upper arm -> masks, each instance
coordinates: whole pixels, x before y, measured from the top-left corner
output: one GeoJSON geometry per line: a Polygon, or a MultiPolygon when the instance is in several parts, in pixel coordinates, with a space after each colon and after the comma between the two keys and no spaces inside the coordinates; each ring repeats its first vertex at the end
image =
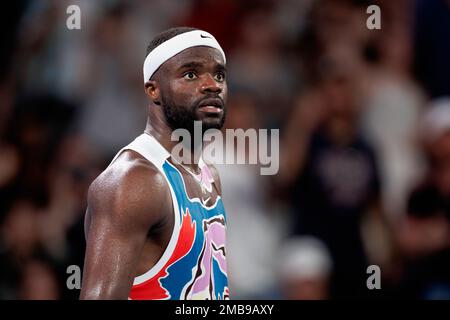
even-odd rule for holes
{"type": "Polygon", "coordinates": [[[88,195],[88,215],[89,223],[86,227],[86,239],[87,243],[83,277],[83,282],[80,299],[127,299],[131,288],[139,259],[146,240],[149,228],[159,222],[166,209],[168,192],[165,182],[158,171],[137,167],[123,172],[107,173],[101,176],[91,185],[88,195]]]}

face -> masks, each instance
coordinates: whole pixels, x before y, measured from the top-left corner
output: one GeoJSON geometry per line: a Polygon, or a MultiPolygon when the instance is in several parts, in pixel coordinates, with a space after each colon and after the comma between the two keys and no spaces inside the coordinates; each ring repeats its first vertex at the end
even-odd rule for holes
{"type": "Polygon", "coordinates": [[[283,291],[286,299],[291,300],[323,300],[329,298],[329,282],[328,277],[324,275],[325,276],[318,276],[305,278],[291,279],[286,279],[283,283],[283,291]]]}
{"type": "Polygon", "coordinates": [[[189,130],[192,134],[194,126],[194,121],[201,121],[202,125],[203,131],[213,128],[220,129],[225,121],[227,92],[226,75],[226,69],[222,56],[218,50],[210,47],[194,47],[185,50],[167,61],[162,65],[156,76],[156,80],[159,86],[160,102],[162,106],[166,120],[172,130],[183,128],[189,130]]]}
{"type": "Polygon", "coordinates": [[[353,117],[357,112],[357,107],[355,103],[355,98],[352,92],[353,92],[350,81],[344,78],[336,78],[328,81],[324,86],[324,94],[327,99],[328,103],[328,110],[332,116],[346,117],[353,117]]]}

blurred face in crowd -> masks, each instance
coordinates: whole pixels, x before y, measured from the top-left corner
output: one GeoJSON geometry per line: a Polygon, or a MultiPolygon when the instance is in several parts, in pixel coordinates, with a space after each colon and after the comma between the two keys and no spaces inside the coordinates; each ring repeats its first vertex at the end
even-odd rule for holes
{"type": "Polygon", "coordinates": [[[24,268],[20,291],[20,298],[28,300],[56,300],[60,298],[59,294],[59,290],[56,277],[49,265],[39,261],[30,260],[24,268]]]}
{"type": "Polygon", "coordinates": [[[327,109],[328,113],[330,117],[336,117],[348,119],[352,118],[357,115],[358,110],[357,106],[355,102],[355,97],[353,93],[351,80],[346,76],[342,75],[338,75],[324,81],[323,90],[325,96],[327,109]]]}
{"type": "Polygon", "coordinates": [[[318,276],[314,277],[295,278],[285,279],[283,288],[285,298],[289,300],[321,300],[329,298],[328,293],[329,292],[328,277],[326,276],[318,276]]]}
{"type": "Polygon", "coordinates": [[[225,64],[222,56],[218,50],[210,47],[199,47],[188,48],[163,64],[156,77],[159,90],[159,99],[158,103],[162,104],[163,109],[166,120],[172,130],[183,128],[193,132],[194,121],[202,121],[202,127],[204,131],[211,128],[221,129],[225,121],[226,109],[227,89],[225,64]]]}
{"type": "Polygon", "coordinates": [[[2,229],[4,241],[4,245],[6,245],[11,252],[18,256],[28,256],[35,248],[39,240],[37,229],[38,210],[34,207],[32,203],[23,200],[16,203],[11,210],[6,219],[2,229]]]}
{"type": "Polygon", "coordinates": [[[450,130],[449,130],[434,141],[430,144],[429,149],[430,162],[432,171],[432,177],[439,191],[442,195],[446,197],[450,197],[450,130]]]}

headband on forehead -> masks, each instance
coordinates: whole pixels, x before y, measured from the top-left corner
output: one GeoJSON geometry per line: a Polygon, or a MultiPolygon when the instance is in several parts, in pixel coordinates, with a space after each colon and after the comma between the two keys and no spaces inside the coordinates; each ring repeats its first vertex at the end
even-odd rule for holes
{"type": "Polygon", "coordinates": [[[224,52],[215,38],[210,33],[200,30],[196,30],[184,33],[183,33],[173,37],[155,48],[148,54],[144,62],[143,68],[144,80],[145,84],[161,65],[168,60],[182,51],[188,48],[198,46],[205,46],[214,48],[220,51],[225,62],[226,60],[224,52]]]}

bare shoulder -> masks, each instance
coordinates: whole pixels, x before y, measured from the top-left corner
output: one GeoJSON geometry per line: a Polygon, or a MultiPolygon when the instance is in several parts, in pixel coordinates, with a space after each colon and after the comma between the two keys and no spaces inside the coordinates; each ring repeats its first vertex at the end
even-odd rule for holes
{"type": "Polygon", "coordinates": [[[162,174],[156,167],[134,151],[125,151],[118,157],[114,163],[110,166],[96,178],[89,188],[88,195],[88,211],[90,215],[110,215],[112,219],[116,219],[121,222],[142,223],[150,225],[159,221],[162,217],[170,203],[170,193],[165,179],[162,174]]]}

